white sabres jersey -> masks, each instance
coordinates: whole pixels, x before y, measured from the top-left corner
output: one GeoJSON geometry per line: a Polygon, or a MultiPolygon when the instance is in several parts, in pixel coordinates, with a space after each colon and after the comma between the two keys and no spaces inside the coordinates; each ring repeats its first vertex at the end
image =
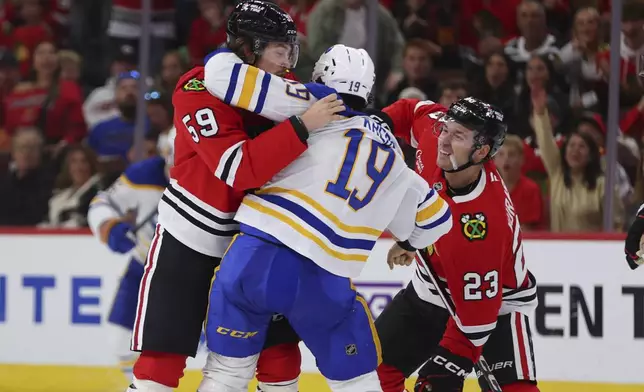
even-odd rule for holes
{"type": "Polygon", "coordinates": [[[101,232],[100,228],[104,223],[113,225],[122,221],[128,221],[137,229],[135,234],[136,240],[136,245],[132,252],[132,257],[144,265],[149,247],[154,236],[157,219],[157,210],[159,202],[168,183],[167,177],[165,173],[165,160],[161,157],[153,157],[131,165],[126,170],[112,186],[106,190],[101,192],[93,199],[89,209],[88,218],[89,225],[94,235],[105,244],[108,238],[101,238],[101,232]]]}
{"type": "Polygon", "coordinates": [[[420,176],[406,166],[401,154],[381,142],[380,122],[365,116],[358,116],[330,124],[310,136],[308,140],[309,149],[256,192],[245,197],[235,219],[267,234],[336,275],[353,278],[359,275],[373,247],[383,231],[388,230],[398,239],[407,240],[416,248],[428,247],[451,229],[452,221],[448,205],[420,176]]]}

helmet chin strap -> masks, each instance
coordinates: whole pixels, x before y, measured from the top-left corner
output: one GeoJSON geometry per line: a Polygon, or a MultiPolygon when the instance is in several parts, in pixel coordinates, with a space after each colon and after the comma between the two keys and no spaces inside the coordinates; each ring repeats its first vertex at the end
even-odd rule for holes
{"type": "Polygon", "coordinates": [[[468,158],[468,162],[463,165],[459,166],[454,155],[450,153],[449,158],[452,165],[452,169],[448,170],[447,169],[443,169],[444,172],[449,173],[454,173],[462,171],[472,166],[476,165],[480,165],[484,163],[487,159],[483,159],[480,163],[473,163],[473,158],[474,152],[480,148],[480,146],[476,146],[478,147],[473,148],[468,158]]]}

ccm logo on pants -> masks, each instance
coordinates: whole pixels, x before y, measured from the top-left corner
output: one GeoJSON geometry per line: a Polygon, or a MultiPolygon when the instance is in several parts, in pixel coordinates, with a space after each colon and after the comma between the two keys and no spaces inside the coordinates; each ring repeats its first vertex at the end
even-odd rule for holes
{"type": "Polygon", "coordinates": [[[257,335],[258,331],[250,332],[246,332],[234,330],[220,326],[218,326],[216,331],[220,334],[230,336],[234,338],[235,338],[247,339],[257,335]]]}

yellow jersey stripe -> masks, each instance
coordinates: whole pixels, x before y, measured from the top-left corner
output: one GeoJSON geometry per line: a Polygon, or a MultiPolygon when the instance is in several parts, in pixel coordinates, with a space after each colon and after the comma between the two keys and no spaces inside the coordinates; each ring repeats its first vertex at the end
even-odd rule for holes
{"type": "Polygon", "coordinates": [[[437,199],[431,204],[422,210],[417,212],[416,219],[417,222],[423,222],[433,217],[441,210],[445,203],[441,197],[437,195],[437,199]]]}
{"type": "Polygon", "coordinates": [[[348,254],[336,251],[325,244],[322,240],[289,217],[277,211],[253,201],[245,198],[243,202],[247,206],[272,217],[291,227],[294,230],[306,238],[312,241],[328,254],[337,259],[344,261],[353,261],[366,262],[368,258],[368,255],[354,254],[348,254]]]}
{"type": "Polygon", "coordinates": [[[297,198],[305,202],[342,230],[349,233],[371,235],[369,236],[380,237],[383,231],[377,229],[363,226],[351,226],[344,223],[336,216],[326,209],[319,203],[307,195],[297,190],[292,190],[280,187],[270,187],[255,192],[258,194],[268,194],[285,193],[297,198]]]}
{"type": "Polygon", "coordinates": [[[165,191],[165,187],[156,185],[146,184],[136,184],[130,181],[125,175],[121,175],[119,178],[120,182],[121,181],[127,186],[134,189],[141,190],[165,191]]]}
{"type": "Polygon", "coordinates": [[[246,73],[244,79],[242,90],[239,98],[237,106],[247,110],[249,110],[250,103],[253,95],[259,71],[259,69],[255,67],[250,66],[246,68],[246,73]]]}
{"type": "Polygon", "coordinates": [[[377,365],[380,365],[382,362],[382,350],[380,341],[370,309],[365,299],[359,295],[356,296],[357,301],[361,303],[367,315],[369,322],[369,324],[372,335],[377,356],[377,365]]]}

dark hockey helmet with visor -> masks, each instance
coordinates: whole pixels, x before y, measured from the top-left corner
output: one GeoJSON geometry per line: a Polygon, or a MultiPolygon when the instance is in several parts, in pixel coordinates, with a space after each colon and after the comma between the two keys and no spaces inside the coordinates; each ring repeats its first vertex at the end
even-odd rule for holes
{"type": "Polygon", "coordinates": [[[280,65],[284,64],[288,69],[296,66],[299,55],[299,44],[296,25],[290,15],[275,4],[266,1],[256,0],[247,0],[239,2],[229,16],[227,22],[228,47],[239,54],[245,60],[239,43],[239,39],[243,40],[244,44],[247,44],[255,56],[255,60],[262,56],[280,65]],[[270,43],[279,44],[273,45],[269,48],[270,43]]]}
{"type": "Polygon", "coordinates": [[[504,117],[501,110],[481,100],[471,97],[467,97],[458,100],[451,105],[449,109],[435,124],[435,132],[437,135],[446,130],[450,122],[455,122],[474,132],[474,143],[467,163],[446,171],[449,172],[458,172],[476,164],[481,164],[494,157],[503,144],[507,130],[507,126],[504,122],[504,117]],[[490,150],[486,157],[479,162],[473,162],[473,156],[476,151],[485,145],[489,145],[490,150]]]}

